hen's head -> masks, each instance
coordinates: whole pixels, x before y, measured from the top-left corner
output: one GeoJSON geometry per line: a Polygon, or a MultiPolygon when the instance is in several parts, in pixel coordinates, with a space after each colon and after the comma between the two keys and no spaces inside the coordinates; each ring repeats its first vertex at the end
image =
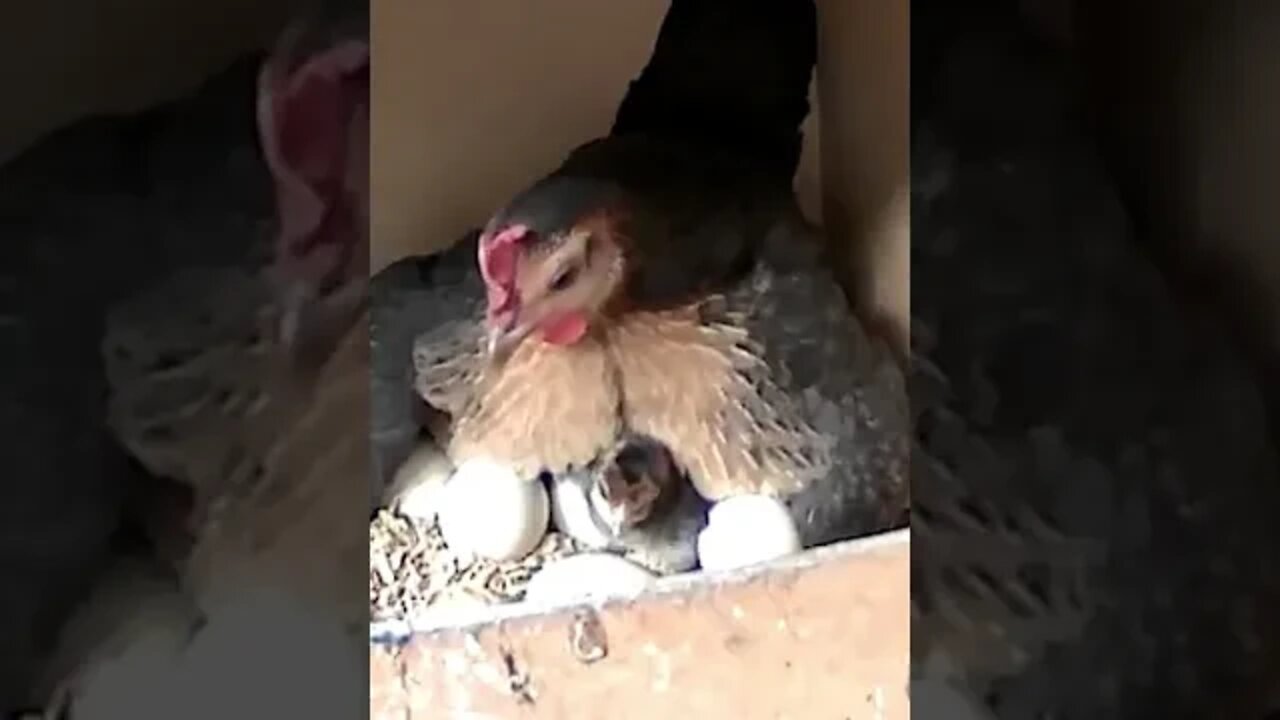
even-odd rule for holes
{"type": "Polygon", "coordinates": [[[625,265],[624,242],[620,224],[624,208],[622,192],[608,182],[575,178],[552,177],[538,183],[517,197],[491,220],[479,239],[478,260],[488,295],[489,352],[502,355],[536,330],[546,342],[569,346],[584,338],[622,285],[625,265]]]}
{"type": "Polygon", "coordinates": [[[642,439],[628,442],[602,471],[591,489],[589,497],[594,510],[615,535],[642,524],[660,510],[677,488],[676,484],[682,476],[668,449],[656,441],[642,439]]]}

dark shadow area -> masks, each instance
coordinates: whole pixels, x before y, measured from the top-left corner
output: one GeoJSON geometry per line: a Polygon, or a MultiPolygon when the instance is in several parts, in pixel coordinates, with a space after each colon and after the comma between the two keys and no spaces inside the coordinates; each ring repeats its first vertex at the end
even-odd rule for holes
{"type": "MultiPolygon", "coordinates": [[[[1185,279],[1212,275],[1169,250],[1162,230],[1174,225],[1143,197],[1164,181],[1122,150],[1171,142],[1116,135],[1105,100],[1141,103],[1158,95],[1140,91],[1123,98],[1092,91],[1096,74],[1033,29],[1024,11],[1033,3],[991,2],[964,4],[913,2],[912,219],[913,404],[919,449],[913,465],[913,670],[916,716],[1020,718],[1265,717],[1280,664],[1280,630],[1272,610],[1280,596],[1280,545],[1273,515],[1280,497],[1273,423],[1265,389],[1274,385],[1269,360],[1243,339],[1240,304],[1224,303],[1220,276],[1209,292],[1185,279]]],[[[1131,37],[1135,66],[1151,62],[1155,40],[1131,37]]]]}
{"type": "Polygon", "coordinates": [[[236,717],[278,705],[282,717],[361,717],[366,707],[365,500],[367,493],[367,334],[360,323],[367,275],[368,20],[363,2],[306,7],[270,47],[231,63],[185,97],[136,114],[90,117],[52,131],[0,168],[0,235],[3,239],[0,350],[7,376],[1,405],[5,475],[0,510],[0,712],[40,709],[54,717],[236,717]],[[332,688],[318,707],[302,689],[332,688]],[[333,666],[346,675],[326,683],[333,666]]]}

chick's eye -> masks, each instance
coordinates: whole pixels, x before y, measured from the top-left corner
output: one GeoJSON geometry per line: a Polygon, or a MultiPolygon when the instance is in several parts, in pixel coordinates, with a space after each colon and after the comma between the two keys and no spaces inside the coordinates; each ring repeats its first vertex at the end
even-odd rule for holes
{"type": "Polygon", "coordinates": [[[577,266],[570,266],[558,272],[549,284],[550,291],[560,291],[565,289],[572,285],[576,279],[578,274],[578,270],[577,266]]]}

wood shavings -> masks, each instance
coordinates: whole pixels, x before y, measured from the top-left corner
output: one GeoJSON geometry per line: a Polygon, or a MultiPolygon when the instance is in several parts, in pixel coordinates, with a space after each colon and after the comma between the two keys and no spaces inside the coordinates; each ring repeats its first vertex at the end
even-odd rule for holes
{"type": "Polygon", "coordinates": [[[464,605],[495,605],[523,600],[529,579],[549,561],[578,553],[582,550],[573,540],[555,531],[548,532],[540,544],[526,557],[518,561],[502,562],[459,556],[446,545],[436,523],[408,518],[383,509],[372,521],[370,527],[370,599],[372,620],[376,622],[417,617],[434,610],[442,610],[464,605]]]}

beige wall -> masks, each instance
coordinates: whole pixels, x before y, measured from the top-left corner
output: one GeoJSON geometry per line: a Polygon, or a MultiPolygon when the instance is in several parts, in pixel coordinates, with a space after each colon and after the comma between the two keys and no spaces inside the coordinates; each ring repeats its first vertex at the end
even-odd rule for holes
{"type": "MultiPolygon", "coordinates": [[[[607,131],[627,84],[645,65],[668,1],[638,0],[604,3],[593,0],[546,0],[535,7],[522,0],[490,0],[474,3],[407,3],[396,0],[373,0],[373,85],[372,186],[373,268],[409,253],[431,251],[451,243],[522,186],[554,167],[573,146],[607,131]]],[[[895,316],[897,337],[905,338],[909,274],[904,196],[894,194],[907,183],[907,0],[820,0],[822,70],[818,82],[823,108],[808,120],[809,137],[797,183],[807,212],[831,225],[849,263],[862,269],[859,297],[895,316]]]]}
{"type": "MultiPolygon", "coordinates": [[[[486,0],[474,3],[418,3],[372,0],[374,53],[371,181],[374,269],[404,254],[439,249],[485,218],[499,201],[555,164],[572,146],[606,131],[627,84],[646,62],[668,0],[600,3],[596,0],[545,0],[535,6],[521,0],[486,0]]],[[[803,207],[813,220],[825,222],[848,267],[857,297],[870,314],[892,318],[883,328],[899,340],[906,338],[909,273],[907,221],[907,0],[819,0],[821,57],[813,115],[806,121],[807,140],[797,181],[803,207]]],[[[195,4],[148,0],[51,0],[15,5],[1,17],[14,40],[0,48],[0,84],[7,92],[0,120],[0,158],[7,157],[49,129],[93,111],[128,111],[180,94],[243,51],[267,42],[282,20],[289,0],[228,0],[195,4]]]]}
{"type": "Polygon", "coordinates": [[[818,0],[820,31],[818,80],[821,104],[823,215],[829,238],[844,254],[849,283],[860,312],[904,355],[909,343],[910,263],[909,202],[909,0],[818,0]]]}
{"type": "Polygon", "coordinates": [[[373,79],[371,168],[373,269],[407,253],[439,250],[485,219],[500,201],[548,170],[576,144],[606,131],[629,78],[644,64],[666,3],[662,0],[633,0],[623,3],[601,3],[594,0],[546,0],[535,5],[517,0],[484,0],[472,3],[413,3],[396,0],[372,0],[373,79]]]}
{"type": "Polygon", "coordinates": [[[170,0],[42,0],[6,3],[0,13],[0,27],[4,28],[5,42],[0,45],[0,160],[7,158],[48,130],[91,112],[133,110],[182,93],[245,50],[267,42],[285,16],[286,0],[220,0],[202,3],[174,2],[170,0]]]}

